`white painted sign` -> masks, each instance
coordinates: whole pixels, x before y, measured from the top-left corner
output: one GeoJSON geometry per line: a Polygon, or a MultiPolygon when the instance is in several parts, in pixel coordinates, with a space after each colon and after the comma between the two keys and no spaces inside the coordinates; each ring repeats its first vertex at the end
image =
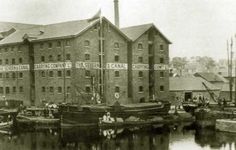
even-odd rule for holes
{"type": "Polygon", "coordinates": [[[125,63],[107,63],[106,65],[106,69],[110,69],[119,70],[127,70],[128,69],[128,65],[125,63]]]}
{"type": "Polygon", "coordinates": [[[25,65],[10,65],[2,66],[4,65],[0,66],[0,72],[4,72],[19,71],[28,71],[29,69],[29,65],[27,64],[25,65]]]}
{"type": "Polygon", "coordinates": [[[164,64],[155,64],[154,66],[154,70],[168,70],[169,69],[168,65],[164,64]]]}
{"type": "Polygon", "coordinates": [[[147,64],[133,64],[132,66],[132,70],[149,70],[149,65],[147,64]]]}
{"type": "Polygon", "coordinates": [[[72,68],[72,63],[70,62],[60,62],[56,63],[47,63],[35,64],[35,70],[43,70],[58,69],[64,69],[64,68],[68,69],[72,68]]]}
{"type": "Polygon", "coordinates": [[[76,62],[76,66],[75,64],[76,68],[81,69],[79,68],[86,69],[99,69],[100,67],[99,68],[99,63],[97,62],[76,62]]]}

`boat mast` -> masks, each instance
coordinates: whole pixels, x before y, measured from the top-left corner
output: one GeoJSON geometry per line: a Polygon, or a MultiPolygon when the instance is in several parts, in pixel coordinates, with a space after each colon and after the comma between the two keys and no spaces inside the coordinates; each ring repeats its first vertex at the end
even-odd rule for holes
{"type": "Polygon", "coordinates": [[[103,25],[102,21],[102,17],[100,15],[99,20],[100,24],[100,28],[98,29],[100,29],[99,34],[99,42],[100,48],[99,46],[100,50],[100,97],[103,101],[104,99],[104,74],[103,69],[104,65],[103,58],[104,53],[103,52],[103,30],[102,23],[103,25]]]}
{"type": "Polygon", "coordinates": [[[62,43],[63,57],[63,92],[64,90],[63,95],[64,93],[63,98],[64,96],[63,100],[64,104],[66,101],[66,83],[65,72],[66,74],[65,65],[66,65],[65,62],[65,46],[64,42],[65,42],[63,39],[62,43]]]}

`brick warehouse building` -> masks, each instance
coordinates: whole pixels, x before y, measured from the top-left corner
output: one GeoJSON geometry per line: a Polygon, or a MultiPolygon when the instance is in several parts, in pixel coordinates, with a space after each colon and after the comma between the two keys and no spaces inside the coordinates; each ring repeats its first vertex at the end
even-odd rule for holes
{"type": "Polygon", "coordinates": [[[135,103],[145,101],[149,101],[153,95],[160,99],[168,99],[168,70],[167,66],[168,62],[168,45],[170,43],[158,30],[154,25],[145,25],[139,26],[137,31],[135,27],[129,27],[121,30],[112,24],[110,21],[103,17],[100,23],[100,19],[75,21],[46,25],[37,26],[29,28],[17,30],[0,41],[0,98],[23,100],[25,105],[39,105],[43,101],[58,102],[93,103],[91,97],[94,92],[104,93],[103,102],[108,104],[112,104],[117,100],[123,103],[135,103]],[[119,97],[115,97],[115,93],[119,93],[119,97]]]}

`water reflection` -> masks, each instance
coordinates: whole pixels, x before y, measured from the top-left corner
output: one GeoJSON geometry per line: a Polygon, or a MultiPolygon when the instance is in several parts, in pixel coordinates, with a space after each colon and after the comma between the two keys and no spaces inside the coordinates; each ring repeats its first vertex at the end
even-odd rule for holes
{"type": "Polygon", "coordinates": [[[7,149],[12,150],[75,150],[73,149],[80,150],[165,150],[192,149],[190,150],[199,149],[235,149],[236,134],[217,132],[213,130],[195,130],[195,127],[191,125],[186,126],[180,125],[174,125],[176,126],[152,127],[135,128],[109,129],[100,129],[92,127],[75,128],[61,129],[41,130],[26,132],[27,131],[21,132],[17,130],[13,130],[12,133],[8,132],[0,133],[0,149],[3,150],[7,149]]]}

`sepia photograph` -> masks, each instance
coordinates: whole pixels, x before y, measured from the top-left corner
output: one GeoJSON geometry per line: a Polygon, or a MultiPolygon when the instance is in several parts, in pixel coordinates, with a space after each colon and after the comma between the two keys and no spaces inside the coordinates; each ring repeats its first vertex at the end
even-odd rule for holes
{"type": "Polygon", "coordinates": [[[0,150],[236,150],[236,0],[231,0],[0,0],[0,150]]]}

